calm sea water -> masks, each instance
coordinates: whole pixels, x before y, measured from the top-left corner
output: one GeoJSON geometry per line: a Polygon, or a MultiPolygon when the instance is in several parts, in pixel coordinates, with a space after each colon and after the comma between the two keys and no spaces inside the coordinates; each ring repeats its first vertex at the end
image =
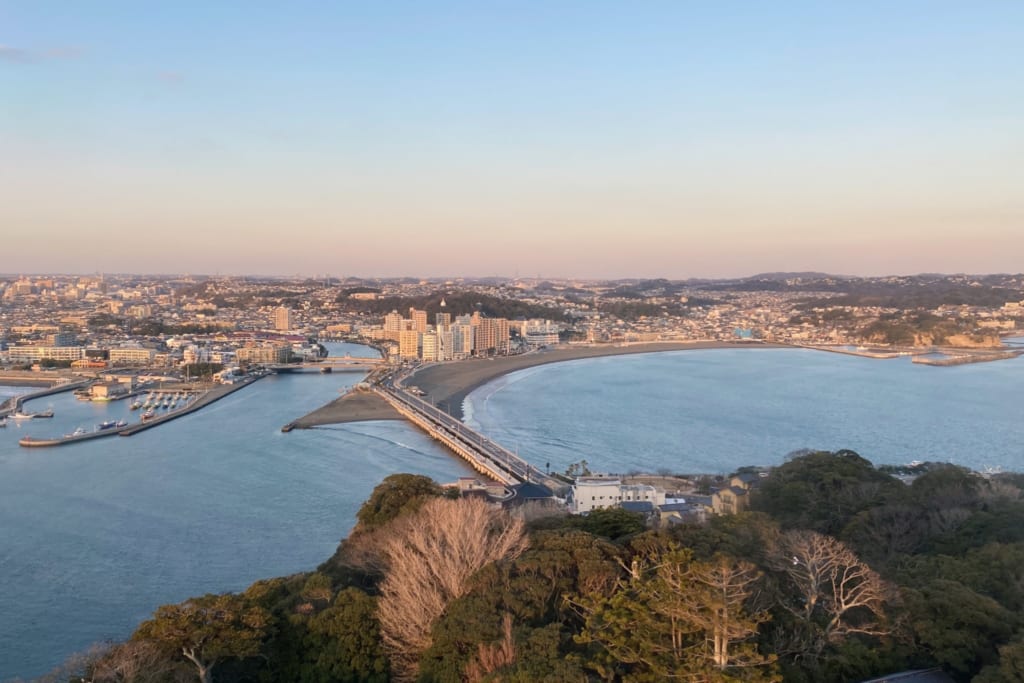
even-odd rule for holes
{"type": "MultiPolygon", "coordinates": [[[[402,422],[380,422],[280,433],[280,426],[338,397],[338,390],[362,379],[360,373],[305,374],[268,377],[194,414],[129,438],[115,436],[58,448],[28,449],[17,446],[19,437],[59,435],[109,419],[139,419],[125,401],[106,404],[78,402],[69,393],[28,402],[28,410],[38,411],[52,405],[56,417],[0,428],[0,680],[42,675],[69,655],[103,639],[123,639],[159,605],[201,594],[241,589],[258,579],[310,570],[329,557],[354,523],[355,512],[378,482],[393,472],[423,473],[443,482],[471,473],[426,436],[402,422]]],[[[330,343],[331,354],[371,355],[372,348],[330,343]]],[[[0,397],[27,390],[5,387],[0,397]]]]}
{"type": "Polygon", "coordinates": [[[1024,358],[952,367],[913,365],[908,358],[881,360],[797,349],[715,349],[588,359],[537,367],[511,374],[473,392],[466,401],[467,422],[536,464],[561,472],[571,463],[585,459],[594,471],[624,473],[631,470],[687,472],[730,472],[743,465],[781,463],[790,452],[804,448],[854,450],[876,463],[905,463],[915,459],[949,461],[978,469],[1001,467],[1006,470],[1024,470],[1024,358]]]}

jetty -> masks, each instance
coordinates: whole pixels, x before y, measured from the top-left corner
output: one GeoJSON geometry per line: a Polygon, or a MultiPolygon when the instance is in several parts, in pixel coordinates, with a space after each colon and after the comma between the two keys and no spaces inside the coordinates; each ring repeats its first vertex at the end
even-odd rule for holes
{"type": "Polygon", "coordinates": [[[954,366],[967,364],[989,362],[1014,358],[1024,354],[1024,350],[1009,350],[1005,351],[985,352],[980,351],[965,353],[938,352],[946,354],[942,357],[915,356],[911,361],[918,364],[942,367],[954,366]]]}

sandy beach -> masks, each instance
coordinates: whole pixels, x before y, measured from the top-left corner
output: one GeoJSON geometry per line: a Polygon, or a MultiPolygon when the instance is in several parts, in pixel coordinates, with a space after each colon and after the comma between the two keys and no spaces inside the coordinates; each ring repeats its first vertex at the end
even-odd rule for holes
{"type": "Polygon", "coordinates": [[[701,349],[754,347],[759,348],[776,347],[767,343],[702,341],[698,342],[667,342],[633,343],[626,345],[607,344],[563,346],[541,350],[522,355],[470,360],[437,364],[420,369],[406,382],[406,386],[417,386],[426,393],[426,398],[459,419],[463,419],[462,402],[472,391],[500,376],[523,369],[551,363],[588,358],[645,353],[701,349]]]}

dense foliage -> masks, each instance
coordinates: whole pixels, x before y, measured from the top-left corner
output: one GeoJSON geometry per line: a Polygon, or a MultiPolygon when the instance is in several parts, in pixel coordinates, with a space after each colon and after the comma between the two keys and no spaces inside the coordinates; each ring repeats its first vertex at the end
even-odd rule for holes
{"type": "Polygon", "coordinates": [[[940,666],[958,681],[1020,682],[1024,666],[1024,511],[1019,476],[984,477],[952,465],[928,465],[909,484],[880,471],[855,452],[806,453],[774,469],[752,496],[753,511],[692,524],[645,526],[643,517],[620,510],[599,511],[581,518],[524,507],[517,518],[469,500],[445,500],[444,491],[423,476],[395,475],[382,482],[358,514],[359,524],[330,560],[312,573],[259,582],[240,595],[201,597],[161,609],[128,642],[91,657],[77,672],[95,681],[226,681],[550,681],[658,681],[678,677],[691,681],[859,681],[907,669],[940,666]],[[408,620],[416,632],[401,631],[408,620]]]}

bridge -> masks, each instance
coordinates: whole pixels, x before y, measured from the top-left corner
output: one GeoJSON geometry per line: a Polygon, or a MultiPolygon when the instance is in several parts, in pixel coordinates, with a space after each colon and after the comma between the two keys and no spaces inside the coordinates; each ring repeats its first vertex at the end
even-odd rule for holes
{"type": "Polygon", "coordinates": [[[328,372],[341,371],[357,371],[362,372],[374,370],[386,364],[386,360],[382,358],[367,358],[344,356],[328,357],[313,361],[285,364],[273,364],[266,367],[276,372],[289,372],[312,371],[328,372]]]}
{"type": "Polygon", "coordinates": [[[520,457],[485,436],[473,430],[459,420],[419,397],[411,395],[392,383],[386,381],[373,385],[373,391],[390,404],[401,414],[451,450],[478,472],[504,484],[512,484],[530,482],[542,485],[551,490],[561,489],[564,483],[550,477],[520,457]]]}

